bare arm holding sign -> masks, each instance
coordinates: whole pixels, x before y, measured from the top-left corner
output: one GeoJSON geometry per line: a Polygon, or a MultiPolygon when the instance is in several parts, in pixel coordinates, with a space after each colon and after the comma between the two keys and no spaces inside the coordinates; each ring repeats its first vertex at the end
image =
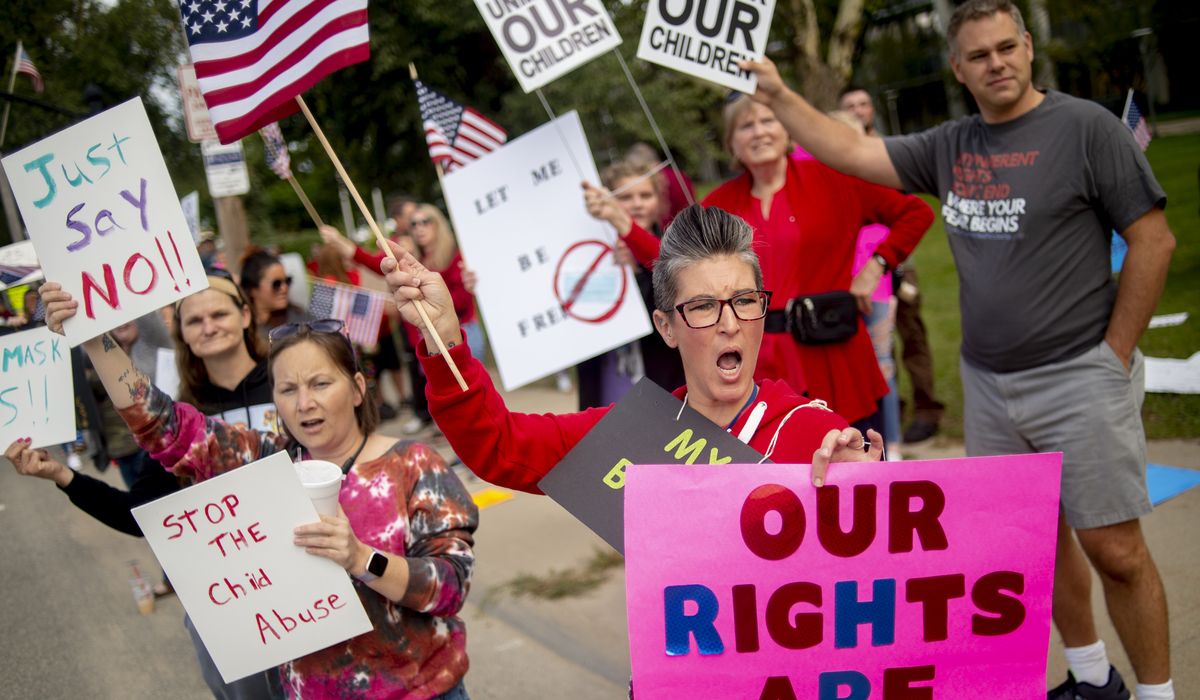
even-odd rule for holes
{"type": "Polygon", "coordinates": [[[757,75],[758,85],[752,99],[770,107],[791,138],[820,161],[841,172],[878,184],[901,190],[903,185],[881,138],[862,134],[816,109],[802,97],[784,84],[776,66],[770,58],[764,57],[758,61],[739,61],[739,67],[757,75]]]}

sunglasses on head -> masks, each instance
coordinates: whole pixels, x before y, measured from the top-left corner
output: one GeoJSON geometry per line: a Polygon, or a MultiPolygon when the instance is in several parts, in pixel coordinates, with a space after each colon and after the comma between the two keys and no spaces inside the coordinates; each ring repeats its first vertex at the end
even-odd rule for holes
{"type": "Polygon", "coordinates": [[[286,276],[285,278],[272,280],[271,287],[273,291],[279,291],[282,287],[291,285],[293,280],[292,276],[286,276]]]}
{"type": "Polygon", "coordinates": [[[349,340],[342,332],[345,325],[341,319],[327,318],[309,322],[287,323],[271,329],[268,333],[269,342],[273,343],[295,335],[305,330],[311,333],[334,334],[340,335],[349,342],[349,340]]]}

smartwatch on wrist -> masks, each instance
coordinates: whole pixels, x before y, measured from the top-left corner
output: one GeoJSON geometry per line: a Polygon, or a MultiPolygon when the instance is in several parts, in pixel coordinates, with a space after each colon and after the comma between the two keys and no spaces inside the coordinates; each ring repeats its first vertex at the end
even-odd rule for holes
{"type": "Polygon", "coordinates": [[[367,563],[365,571],[361,574],[354,577],[366,584],[383,576],[387,568],[389,560],[383,553],[373,549],[367,563]]]}
{"type": "Polygon", "coordinates": [[[873,260],[879,264],[882,268],[885,274],[891,269],[891,267],[885,258],[877,252],[871,256],[873,260]]]}

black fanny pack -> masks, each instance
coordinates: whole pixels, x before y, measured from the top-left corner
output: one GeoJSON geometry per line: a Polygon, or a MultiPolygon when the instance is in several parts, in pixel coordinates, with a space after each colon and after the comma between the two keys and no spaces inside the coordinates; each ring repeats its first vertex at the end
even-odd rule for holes
{"type": "Polygon", "coordinates": [[[858,332],[858,309],[855,297],[849,291],[836,291],[797,297],[788,301],[786,310],[769,312],[765,330],[769,332],[790,332],[798,342],[806,344],[823,344],[847,341],[858,332]]]}

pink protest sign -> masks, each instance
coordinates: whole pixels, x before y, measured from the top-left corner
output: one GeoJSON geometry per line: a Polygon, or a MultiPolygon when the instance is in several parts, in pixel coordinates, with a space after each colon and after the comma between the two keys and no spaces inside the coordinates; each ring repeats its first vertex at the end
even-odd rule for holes
{"type": "Polygon", "coordinates": [[[696,697],[825,700],[921,699],[978,697],[1032,698],[1044,692],[1062,455],[1048,454],[894,463],[834,464],[824,489],[810,486],[808,465],[634,466],[628,470],[625,498],[626,577],[633,683],[637,699],[696,697]]]}

